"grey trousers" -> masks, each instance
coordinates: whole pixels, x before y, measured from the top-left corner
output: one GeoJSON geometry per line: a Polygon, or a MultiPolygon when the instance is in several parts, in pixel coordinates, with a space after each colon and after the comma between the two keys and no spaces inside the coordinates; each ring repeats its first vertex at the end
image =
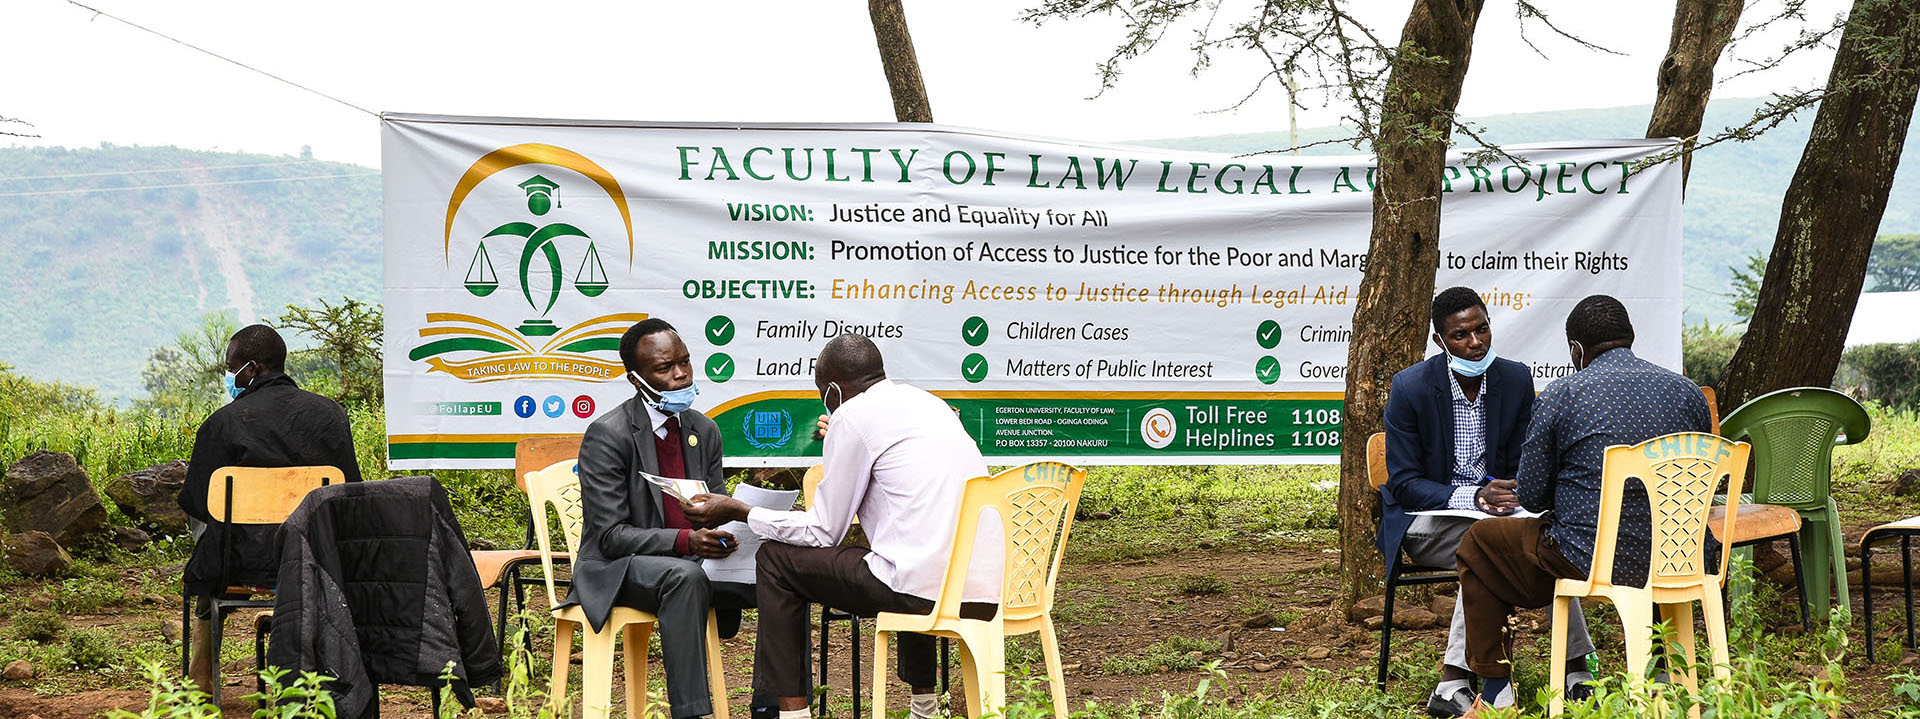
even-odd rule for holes
{"type": "MultiPolygon", "coordinates": [[[[615,604],[653,613],[660,619],[654,628],[661,642],[671,718],[681,719],[712,714],[712,701],[726,701],[725,697],[709,698],[706,649],[706,623],[709,607],[720,613],[723,635],[738,627],[738,609],[754,607],[754,585],[711,582],[695,560],[664,556],[635,556],[630,560],[624,584],[616,597],[615,604]]],[[[755,692],[753,706],[774,706],[774,698],[762,692],[755,692]]]]}
{"type": "MultiPolygon", "coordinates": [[[[1402,548],[1409,560],[1427,567],[1456,567],[1456,553],[1462,538],[1475,521],[1467,518],[1427,516],[1415,516],[1403,539],[1402,548]]],[[[1467,670],[1464,602],[1457,598],[1451,618],[1443,660],[1446,665],[1467,670]]],[[[1568,658],[1582,657],[1595,651],[1578,600],[1574,600],[1568,630],[1568,658]]]]}

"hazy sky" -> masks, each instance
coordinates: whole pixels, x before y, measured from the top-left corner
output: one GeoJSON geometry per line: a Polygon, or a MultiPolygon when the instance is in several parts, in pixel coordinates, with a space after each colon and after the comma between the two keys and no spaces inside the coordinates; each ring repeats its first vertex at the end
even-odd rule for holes
{"type": "MultiPolygon", "coordinates": [[[[86,0],[90,5],[375,111],[661,121],[889,121],[892,112],[864,2],[593,2],[417,1],[294,3],[224,0],[86,0]]],[[[377,119],[102,17],[62,0],[4,0],[0,17],[9,39],[0,45],[0,114],[31,121],[43,139],[0,143],[93,146],[101,142],[290,154],[309,144],[318,158],[377,165],[377,119]]],[[[1243,97],[1265,65],[1248,51],[1223,51],[1199,78],[1189,76],[1191,24],[1173,32],[1156,52],[1129,65],[1117,88],[1096,99],[1095,63],[1110,53],[1125,25],[1107,18],[1035,26],[1018,21],[1022,9],[1040,0],[905,1],[936,119],[943,123],[1093,142],[1287,129],[1285,95],[1268,91],[1234,113],[1207,114],[1243,97]]],[[[1521,42],[1511,0],[1490,0],[1481,22],[1461,110],[1476,115],[1650,103],[1655,70],[1668,42],[1673,0],[1553,3],[1555,23],[1624,55],[1588,51],[1532,25],[1529,35],[1549,56],[1544,60],[1521,42]]],[[[1716,97],[1754,96],[1823,81],[1832,53],[1819,51],[1777,70],[1724,83],[1716,97]]],[[[1388,39],[1398,35],[1409,0],[1355,0],[1352,4],[1388,39]]],[[[1747,43],[1742,54],[1757,58],[1778,49],[1791,35],[1776,32],[1747,43]]],[[[1811,0],[1808,11],[1813,23],[1825,23],[1847,6],[1839,0],[1811,0]]],[[[1339,113],[1317,109],[1302,112],[1301,127],[1331,124],[1339,113]]],[[[1219,23],[1243,17],[1248,0],[1223,0],[1219,23]]],[[[1780,0],[1752,0],[1748,21],[1777,11],[1780,0]]],[[[1729,59],[1719,69],[1723,78],[1741,66],[1729,59]]]]}

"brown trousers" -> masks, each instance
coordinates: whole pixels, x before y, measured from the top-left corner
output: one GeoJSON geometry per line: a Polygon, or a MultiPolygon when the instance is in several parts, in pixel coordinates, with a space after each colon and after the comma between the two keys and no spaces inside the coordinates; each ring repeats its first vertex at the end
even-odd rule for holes
{"type": "Polygon", "coordinates": [[[1514,610],[1540,608],[1552,603],[1555,582],[1560,578],[1585,579],[1586,571],[1571,564],[1546,532],[1549,523],[1539,518],[1496,518],[1477,521],[1461,540],[1457,554],[1461,602],[1464,612],[1468,668],[1482,678],[1506,678],[1511,676],[1512,639],[1509,623],[1514,610]]]}

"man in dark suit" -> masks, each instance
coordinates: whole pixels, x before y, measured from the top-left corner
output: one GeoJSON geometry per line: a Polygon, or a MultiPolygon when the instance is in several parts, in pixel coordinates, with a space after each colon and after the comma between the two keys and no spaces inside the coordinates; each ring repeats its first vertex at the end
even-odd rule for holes
{"type": "Polygon", "coordinates": [[[702,481],[712,493],[725,494],[721,437],[716,423],[690,406],[696,393],[689,350],[670,324],[655,317],[633,325],[621,338],[619,352],[636,395],[591,424],[584,435],[577,465],[585,523],[567,603],[579,603],[595,631],[603,627],[616,603],[656,614],[662,646],[672,718],[684,719],[712,714],[711,702],[727,699],[708,695],[705,623],[709,607],[715,609],[723,634],[730,635],[738,626],[740,608],[753,606],[753,585],[710,582],[697,559],[727,557],[739,546],[732,534],[690,522],[681,503],[646,480],[640,473],[702,481]]]}
{"type": "MultiPolygon", "coordinates": [[[[300,389],[296,382],[283,372],[287,351],[283,338],[273,328],[255,323],[238,331],[228,340],[225,356],[225,389],[232,402],[214,411],[199,427],[178,502],[188,518],[196,543],[184,573],[186,588],[194,597],[208,596],[231,585],[274,587],[279,560],[273,551],[278,525],[228,525],[213,521],[207,510],[208,493],[225,489],[211,487],[213,472],[227,466],[258,467],[325,466],[337,467],[347,482],[362,481],[347,413],[334,399],[300,389]],[[231,556],[222,555],[222,536],[231,531],[231,556]]],[[[212,616],[209,602],[198,602],[189,675],[203,691],[211,688],[216,668],[210,662],[220,620],[212,616]]]]}
{"type": "MultiPolygon", "coordinates": [[[[1523,363],[1496,357],[1487,309],[1477,292],[1462,286],[1438,292],[1431,305],[1432,340],[1443,352],[1395,374],[1385,416],[1386,452],[1389,480],[1381,489],[1383,504],[1379,546],[1390,563],[1403,551],[1411,562],[1427,567],[1452,568],[1462,535],[1475,523],[1473,517],[1414,515],[1427,510],[1475,510],[1500,516],[1519,507],[1514,478],[1533,403],[1531,372],[1523,363]]],[[[1461,716],[1472,707],[1474,696],[1466,657],[1463,608],[1456,601],[1439,683],[1427,702],[1430,715],[1461,716]]],[[[1594,650],[1578,612],[1570,627],[1570,687],[1586,682],[1584,656],[1594,650]]]]}

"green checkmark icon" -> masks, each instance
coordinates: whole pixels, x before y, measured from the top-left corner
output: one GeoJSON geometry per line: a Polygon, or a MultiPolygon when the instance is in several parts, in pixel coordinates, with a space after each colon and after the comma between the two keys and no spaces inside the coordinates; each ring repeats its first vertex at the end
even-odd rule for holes
{"type": "Polygon", "coordinates": [[[1279,343],[1282,334],[1280,325],[1272,320],[1266,320],[1259,325],[1256,331],[1256,341],[1262,348],[1272,349],[1279,343]]]}
{"type": "Polygon", "coordinates": [[[961,366],[963,379],[971,383],[978,383],[986,379],[988,368],[988,361],[984,356],[978,353],[971,353],[964,358],[961,366]]]}
{"type": "Polygon", "coordinates": [[[1271,385],[1277,382],[1281,374],[1280,362],[1272,356],[1264,356],[1256,363],[1256,377],[1263,384],[1271,385]]]}
{"type": "Polygon", "coordinates": [[[987,340],[989,333],[986,321],[982,317],[974,316],[967,319],[962,325],[962,338],[970,346],[980,346],[987,340]]]}
{"type": "Polygon", "coordinates": [[[705,371],[710,380],[716,383],[725,383],[733,377],[735,369],[733,358],[724,353],[714,353],[708,357],[705,363],[705,371]]]}
{"type": "Polygon", "coordinates": [[[713,346],[724,346],[732,340],[735,334],[735,326],[732,320],[724,315],[715,315],[707,322],[705,331],[708,339],[713,346]]]}

